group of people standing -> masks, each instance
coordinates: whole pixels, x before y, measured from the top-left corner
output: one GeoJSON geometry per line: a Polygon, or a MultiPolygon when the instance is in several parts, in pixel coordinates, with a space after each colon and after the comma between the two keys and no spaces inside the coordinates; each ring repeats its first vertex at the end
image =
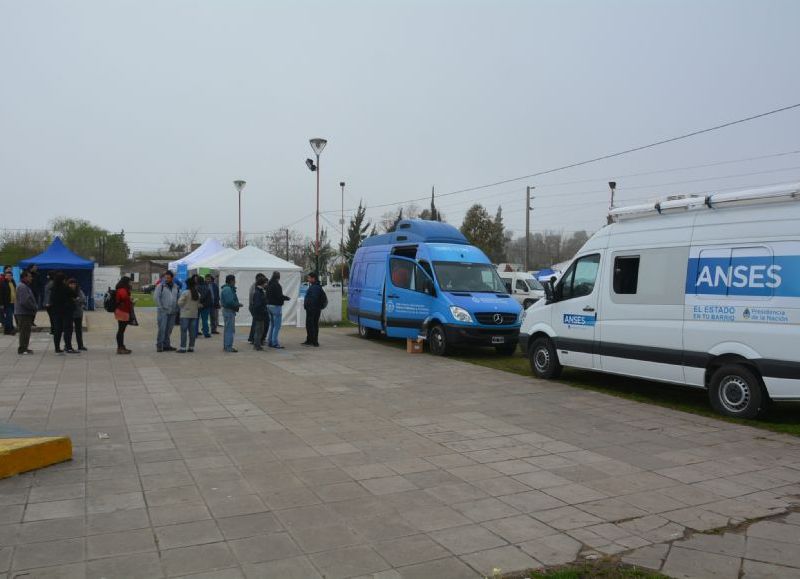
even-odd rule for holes
{"type": "Polygon", "coordinates": [[[280,272],[274,271],[268,281],[264,274],[258,272],[254,283],[250,289],[249,309],[252,316],[252,322],[248,342],[253,344],[255,350],[264,350],[265,341],[268,348],[283,349],[278,338],[282,322],[282,309],[285,302],[289,301],[290,297],[284,295],[280,281],[280,272]]]}

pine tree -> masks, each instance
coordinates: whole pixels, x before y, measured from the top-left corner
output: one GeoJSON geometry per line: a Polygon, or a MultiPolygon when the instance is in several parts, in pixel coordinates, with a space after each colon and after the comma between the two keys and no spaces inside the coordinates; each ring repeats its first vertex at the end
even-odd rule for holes
{"type": "Polygon", "coordinates": [[[368,235],[367,233],[372,225],[366,218],[366,208],[360,200],[357,211],[350,220],[344,244],[339,248],[340,254],[344,256],[350,265],[356,251],[360,246],[363,241],[368,235]]]}

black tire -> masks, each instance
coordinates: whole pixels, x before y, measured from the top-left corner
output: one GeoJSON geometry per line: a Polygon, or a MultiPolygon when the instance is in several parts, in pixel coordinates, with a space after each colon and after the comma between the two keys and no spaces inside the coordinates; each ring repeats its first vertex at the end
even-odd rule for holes
{"type": "Polygon", "coordinates": [[[529,349],[528,356],[532,372],[539,378],[548,379],[558,378],[563,370],[563,367],[558,360],[556,349],[551,339],[547,337],[539,337],[533,341],[529,349]]]}
{"type": "Polygon", "coordinates": [[[451,350],[444,327],[439,324],[435,324],[429,329],[427,339],[430,353],[439,356],[446,356],[450,354],[451,350]]]}
{"type": "Polygon", "coordinates": [[[506,356],[513,356],[517,349],[517,344],[515,343],[513,344],[509,344],[499,345],[495,346],[495,349],[498,354],[506,356]]]}
{"type": "Polygon", "coordinates": [[[711,378],[709,386],[709,397],[711,406],[719,413],[730,417],[750,419],[757,418],[766,408],[768,399],[765,395],[761,379],[750,369],[745,366],[737,364],[726,364],[715,371],[711,378]]]}
{"type": "Polygon", "coordinates": [[[370,339],[374,338],[378,335],[377,331],[371,328],[365,327],[359,320],[358,327],[358,333],[361,338],[366,339],[370,339]]]}

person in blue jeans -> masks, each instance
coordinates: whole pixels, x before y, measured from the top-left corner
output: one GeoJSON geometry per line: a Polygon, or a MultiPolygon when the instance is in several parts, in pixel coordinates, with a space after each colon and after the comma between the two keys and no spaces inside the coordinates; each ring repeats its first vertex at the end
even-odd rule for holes
{"type": "Polygon", "coordinates": [[[210,287],[203,276],[195,275],[196,288],[200,295],[200,305],[198,321],[198,329],[196,333],[199,335],[200,331],[200,323],[202,323],[202,333],[205,338],[211,338],[211,330],[209,324],[209,319],[213,303],[213,295],[210,287]]]}
{"type": "Polygon", "coordinates": [[[284,295],[280,283],[280,272],[274,271],[267,286],[267,309],[270,321],[269,330],[267,336],[268,346],[277,349],[283,349],[279,342],[278,337],[281,328],[282,318],[282,308],[284,303],[291,299],[284,295]]]}
{"type": "Polygon", "coordinates": [[[174,279],[174,275],[171,270],[167,270],[160,281],[153,294],[155,303],[157,308],[157,325],[158,329],[157,333],[156,348],[158,352],[165,352],[177,350],[171,344],[170,336],[175,325],[176,317],[179,311],[179,307],[177,302],[180,291],[178,282],[174,279]]]}
{"type": "Polygon", "coordinates": [[[235,322],[236,315],[242,304],[238,300],[237,292],[235,284],[236,280],[234,274],[228,274],[225,279],[225,284],[222,289],[220,299],[223,312],[224,327],[223,340],[223,348],[225,352],[233,353],[239,351],[234,348],[235,322]]]}

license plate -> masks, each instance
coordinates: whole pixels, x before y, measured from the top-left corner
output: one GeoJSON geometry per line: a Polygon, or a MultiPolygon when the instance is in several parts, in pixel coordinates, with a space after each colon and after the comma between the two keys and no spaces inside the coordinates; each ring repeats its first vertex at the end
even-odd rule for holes
{"type": "Polygon", "coordinates": [[[493,336],[491,339],[491,343],[494,344],[501,344],[505,343],[505,338],[502,336],[493,336]]]}

